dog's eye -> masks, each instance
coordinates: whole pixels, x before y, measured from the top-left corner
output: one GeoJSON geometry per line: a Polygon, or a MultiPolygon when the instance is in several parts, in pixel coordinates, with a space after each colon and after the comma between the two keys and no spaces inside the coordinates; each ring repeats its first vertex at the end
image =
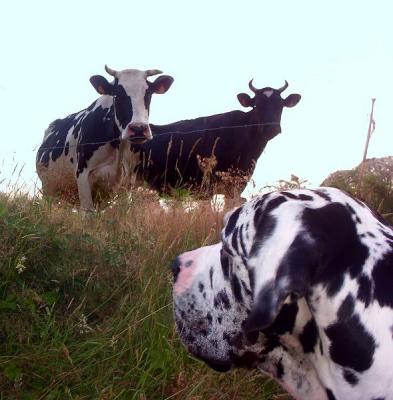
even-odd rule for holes
{"type": "Polygon", "coordinates": [[[222,254],[226,255],[225,256],[229,257],[233,256],[233,254],[231,250],[226,246],[224,245],[222,248],[222,254]]]}
{"type": "Polygon", "coordinates": [[[225,248],[222,248],[220,256],[221,265],[223,273],[225,279],[228,279],[231,273],[231,269],[230,256],[228,252],[227,252],[225,248]]]}

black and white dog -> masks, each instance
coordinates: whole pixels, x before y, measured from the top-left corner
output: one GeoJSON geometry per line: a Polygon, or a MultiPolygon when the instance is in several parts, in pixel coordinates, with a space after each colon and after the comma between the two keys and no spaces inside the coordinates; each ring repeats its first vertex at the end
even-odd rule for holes
{"type": "Polygon", "coordinates": [[[227,216],[220,243],[181,254],[173,263],[174,285],[174,313],[180,336],[188,350],[216,370],[226,371],[233,367],[257,368],[273,377],[296,399],[319,400],[331,399],[384,400],[393,399],[393,228],[364,204],[337,189],[320,188],[316,190],[295,190],[270,193],[247,202],[227,216]]]}

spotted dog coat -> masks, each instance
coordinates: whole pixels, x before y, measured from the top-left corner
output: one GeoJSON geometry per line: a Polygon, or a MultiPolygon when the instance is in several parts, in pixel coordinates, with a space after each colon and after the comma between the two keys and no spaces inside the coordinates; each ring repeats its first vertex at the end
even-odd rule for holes
{"type": "Polygon", "coordinates": [[[227,216],[220,243],[181,254],[173,263],[174,285],[174,312],[177,325],[182,340],[189,351],[217,370],[225,371],[233,367],[258,368],[273,377],[296,399],[325,399],[392,400],[393,394],[393,228],[361,202],[337,189],[320,188],[316,190],[296,190],[270,193],[249,201],[227,216]]]}

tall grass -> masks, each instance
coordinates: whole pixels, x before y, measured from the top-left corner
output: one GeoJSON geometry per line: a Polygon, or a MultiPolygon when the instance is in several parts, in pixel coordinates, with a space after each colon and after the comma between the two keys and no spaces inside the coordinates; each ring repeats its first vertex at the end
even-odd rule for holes
{"type": "Polygon", "coordinates": [[[351,170],[337,171],[331,174],[324,181],[321,185],[332,186],[344,190],[367,203],[371,207],[380,213],[391,223],[393,223],[393,156],[367,159],[358,166],[351,170]]]}
{"type": "Polygon", "coordinates": [[[133,399],[215,399],[273,399],[280,392],[276,385],[258,373],[242,370],[224,374],[215,373],[187,353],[179,341],[172,318],[170,261],[180,252],[217,241],[223,217],[205,207],[186,214],[179,206],[167,214],[145,196],[135,193],[130,202],[128,197],[119,198],[101,213],[84,219],[71,208],[19,194],[15,196],[0,195],[0,399],[100,399],[104,400],[133,399]]]}

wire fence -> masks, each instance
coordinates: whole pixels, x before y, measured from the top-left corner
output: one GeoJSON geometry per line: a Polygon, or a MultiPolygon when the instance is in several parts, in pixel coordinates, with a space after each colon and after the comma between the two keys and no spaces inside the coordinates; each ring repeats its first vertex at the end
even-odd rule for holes
{"type": "MultiPolygon", "coordinates": [[[[20,148],[16,150],[4,150],[0,149],[0,191],[5,189],[17,193],[24,190],[31,194],[35,194],[40,191],[38,187],[39,180],[35,173],[35,168],[31,169],[31,174],[28,172],[33,165],[35,166],[35,157],[30,159],[29,153],[32,155],[40,149],[42,151],[65,150],[66,147],[73,148],[93,145],[95,146],[109,144],[121,140],[120,138],[115,138],[111,140],[87,142],[88,143],[79,143],[76,138],[74,143],[68,143],[64,137],[64,145],[48,146],[37,145],[32,149],[24,149],[20,148]]],[[[165,135],[170,138],[164,144],[162,151],[163,153],[167,152],[167,146],[172,146],[172,137],[178,135],[185,135],[194,133],[203,135],[204,133],[222,131],[230,129],[245,129],[279,125],[281,124],[277,122],[271,122],[269,123],[246,124],[240,125],[226,125],[215,127],[211,127],[196,129],[192,129],[184,131],[176,130],[161,133],[153,134],[153,138],[165,135]]],[[[200,137],[195,140],[196,144],[202,139],[200,137]]],[[[43,144],[46,142],[44,138],[43,144]]]]}
{"type": "MultiPolygon", "coordinates": [[[[281,125],[277,122],[271,122],[269,123],[264,123],[241,125],[230,125],[217,127],[196,129],[191,130],[187,131],[172,131],[160,133],[153,135],[153,139],[160,136],[165,135],[177,135],[181,134],[185,135],[195,133],[204,133],[232,129],[240,129],[260,127],[268,126],[281,125]]],[[[41,147],[41,145],[36,145],[33,149],[15,150],[0,150],[0,154],[16,154],[22,151],[29,152],[29,151],[36,152],[38,148],[42,151],[48,151],[65,149],[66,145],[66,141],[64,141],[64,145],[54,146],[41,147]]],[[[89,142],[85,143],[80,143],[68,144],[67,148],[72,148],[93,145],[103,145],[115,142],[120,140],[120,138],[115,138],[110,140],[89,142]]],[[[46,141],[44,139],[43,143],[46,141]]]]}

